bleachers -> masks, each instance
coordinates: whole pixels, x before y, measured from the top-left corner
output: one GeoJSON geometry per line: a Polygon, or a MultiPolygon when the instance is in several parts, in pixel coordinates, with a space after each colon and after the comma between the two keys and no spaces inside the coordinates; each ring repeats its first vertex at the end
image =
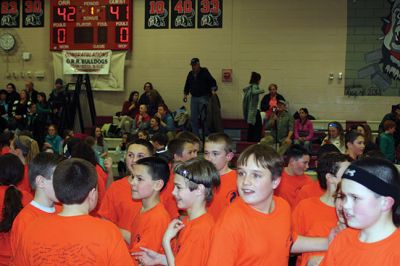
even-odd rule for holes
{"type": "MultiPolygon", "coordinates": [[[[235,144],[235,156],[232,162],[234,166],[238,156],[245,148],[255,143],[245,141],[247,138],[247,123],[242,119],[223,119],[223,124],[224,132],[231,137],[235,144]]],[[[122,138],[104,138],[109,148],[109,155],[113,160],[114,164],[113,165],[114,176],[118,175],[117,167],[118,159],[119,159],[117,154],[115,151],[116,147],[120,144],[122,138]]],[[[345,129],[349,129],[352,125],[362,123],[367,123],[371,128],[374,137],[378,136],[378,130],[380,121],[357,121],[335,120],[336,121],[341,123],[345,129]]],[[[332,120],[313,120],[313,122],[315,133],[315,139],[320,139],[326,134],[327,128],[328,123],[334,121],[332,120]]],[[[97,118],[97,124],[101,125],[105,123],[110,123],[113,121],[113,117],[101,116],[97,118]]],[[[319,148],[317,140],[313,148],[314,151],[319,148]]]]}

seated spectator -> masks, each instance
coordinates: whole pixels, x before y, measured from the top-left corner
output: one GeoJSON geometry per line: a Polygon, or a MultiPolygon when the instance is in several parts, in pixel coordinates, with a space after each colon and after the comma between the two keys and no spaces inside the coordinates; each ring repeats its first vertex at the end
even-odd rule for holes
{"type": "Polygon", "coordinates": [[[166,133],[166,132],[165,128],[161,127],[160,124],[160,119],[156,116],[155,116],[150,119],[150,127],[148,132],[149,132],[150,137],[155,134],[158,133],[166,133]]]}
{"type": "Polygon", "coordinates": [[[374,142],[370,126],[367,124],[358,124],[351,129],[356,131],[364,136],[365,144],[364,142],[365,146],[364,153],[368,152],[372,150],[379,150],[379,148],[374,142]]]}
{"type": "Polygon", "coordinates": [[[7,91],[3,89],[1,90],[0,91],[0,132],[3,132],[4,129],[7,128],[8,124],[8,111],[9,105],[7,101],[7,91]]]}
{"type": "Polygon", "coordinates": [[[346,149],[346,153],[348,157],[349,161],[353,161],[359,159],[362,155],[364,151],[365,147],[364,140],[364,136],[356,131],[350,131],[346,133],[345,137],[346,149]]]}
{"type": "Polygon", "coordinates": [[[159,105],[164,104],[164,101],[160,94],[157,90],[153,89],[148,92],[148,96],[149,102],[147,106],[148,108],[148,113],[150,116],[154,116],[157,113],[159,105]]]}
{"type": "Polygon", "coordinates": [[[126,100],[123,105],[120,118],[120,122],[118,126],[119,129],[120,127],[122,132],[129,132],[129,131],[132,126],[132,122],[134,121],[135,117],[139,112],[139,105],[138,101],[139,97],[139,92],[137,91],[133,91],[130,95],[127,102],[126,100]]]}
{"type": "Polygon", "coordinates": [[[99,127],[95,127],[94,135],[95,141],[93,148],[96,154],[96,156],[98,159],[99,164],[104,168],[104,160],[108,155],[108,146],[101,131],[101,128],[99,127]]]}
{"type": "Polygon", "coordinates": [[[148,141],[150,140],[150,138],[149,134],[147,130],[139,130],[137,134],[137,138],[140,139],[148,141]]]}
{"type": "Polygon", "coordinates": [[[152,83],[148,82],[146,82],[143,87],[144,93],[140,96],[139,101],[139,105],[143,105],[141,104],[148,105],[149,103],[149,91],[153,90],[154,89],[152,83]]]}
{"type": "Polygon", "coordinates": [[[59,78],[55,80],[55,87],[50,93],[48,102],[50,106],[51,110],[51,115],[50,120],[51,118],[52,123],[58,123],[61,118],[61,114],[66,102],[66,95],[65,88],[63,84],[63,80],[59,78]]]}
{"type": "Polygon", "coordinates": [[[261,112],[266,112],[266,116],[269,117],[273,112],[274,108],[277,108],[277,104],[279,100],[281,100],[286,101],[284,97],[278,93],[277,94],[278,85],[271,83],[268,88],[269,92],[269,93],[264,96],[261,101],[260,108],[261,112]]]}
{"type": "Polygon", "coordinates": [[[134,126],[133,128],[133,132],[136,133],[140,130],[148,130],[150,126],[150,117],[148,113],[147,112],[147,106],[143,104],[139,106],[139,113],[136,115],[135,120],[134,126]]]}
{"type": "Polygon", "coordinates": [[[160,123],[161,127],[165,128],[167,132],[168,131],[174,131],[175,129],[174,120],[171,114],[168,109],[168,108],[165,104],[161,104],[158,106],[158,110],[156,114],[154,115],[156,116],[160,119],[160,123]]]}
{"type": "Polygon", "coordinates": [[[328,124],[328,134],[323,140],[321,145],[332,144],[336,146],[338,148],[340,152],[344,154],[346,151],[343,128],[341,124],[339,122],[333,121],[328,124]]]}
{"type": "Polygon", "coordinates": [[[62,154],[62,142],[63,142],[62,138],[58,135],[56,125],[52,124],[48,126],[48,133],[45,138],[45,142],[43,146],[43,150],[50,148],[57,154],[62,154]]]}
{"type": "Polygon", "coordinates": [[[168,143],[168,139],[169,140],[167,135],[162,133],[157,133],[152,136],[150,141],[154,147],[154,148],[156,152],[155,156],[163,159],[168,162],[172,161],[172,155],[168,150],[168,146],[167,148],[168,143]]]}
{"type": "Polygon", "coordinates": [[[35,136],[36,140],[41,144],[43,143],[44,137],[45,128],[49,121],[50,121],[50,117],[51,111],[50,106],[47,101],[46,98],[46,94],[43,92],[39,92],[37,98],[38,96],[38,101],[36,104],[36,111],[38,115],[38,123],[37,127],[38,131],[36,135],[35,136]]]}
{"type": "Polygon", "coordinates": [[[308,119],[308,117],[309,113],[307,108],[300,108],[299,112],[300,118],[295,120],[294,133],[294,143],[297,144],[304,145],[304,147],[309,151],[307,152],[311,152],[311,143],[310,143],[314,135],[314,131],[312,121],[308,119]]]}
{"type": "Polygon", "coordinates": [[[127,174],[127,170],[125,160],[127,144],[129,143],[129,139],[131,138],[129,133],[123,133],[121,142],[116,148],[116,152],[118,156],[118,168],[119,178],[125,177],[127,174]]]}
{"type": "Polygon", "coordinates": [[[395,122],[396,124],[396,130],[393,135],[395,142],[395,147],[397,147],[399,145],[400,141],[400,104],[396,104],[398,105],[392,105],[391,112],[385,115],[379,125],[379,133],[383,133],[385,131],[384,128],[384,122],[388,120],[391,120],[395,122]]]}
{"type": "Polygon", "coordinates": [[[7,100],[9,115],[11,114],[12,109],[14,102],[19,100],[20,98],[20,96],[16,89],[16,86],[12,83],[8,83],[6,87],[7,95],[7,100]]]}
{"type": "Polygon", "coordinates": [[[385,122],[384,120],[384,129],[385,131],[379,135],[379,146],[381,151],[384,155],[385,158],[392,162],[395,162],[396,160],[395,143],[393,135],[396,130],[396,124],[394,121],[390,120],[386,120],[385,122]]]}
{"type": "Polygon", "coordinates": [[[28,107],[31,103],[28,98],[28,94],[25,90],[21,90],[20,93],[20,99],[15,101],[12,108],[10,120],[10,127],[11,129],[15,129],[24,130],[26,127],[26,116],[28,112],[28,107]]]}
{"type": "Polygon", "coordinates": [[[291,144],[291,140],[293,132],[293,117],[286,110],[286,104],[283,100],[279,100],[277,110],[270,117],[265,127],[270,130],[270,134],[262,139],[260,143],[265,144],[277,149],[278,153],[282,156],[288,148],[289,148],[291,144]]]}

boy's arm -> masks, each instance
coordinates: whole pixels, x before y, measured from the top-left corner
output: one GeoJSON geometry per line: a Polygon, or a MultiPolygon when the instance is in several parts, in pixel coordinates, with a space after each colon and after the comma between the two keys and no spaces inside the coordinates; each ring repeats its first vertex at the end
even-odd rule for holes
{"type": "Polygon", "coordinates": [[[326,251],[328,248],[328,238],[314,237],[307,237],[299,235],[298,235],[296,240],[293,244],[291,248],[291,253],[315,252],[322,251],[326,251]]]}

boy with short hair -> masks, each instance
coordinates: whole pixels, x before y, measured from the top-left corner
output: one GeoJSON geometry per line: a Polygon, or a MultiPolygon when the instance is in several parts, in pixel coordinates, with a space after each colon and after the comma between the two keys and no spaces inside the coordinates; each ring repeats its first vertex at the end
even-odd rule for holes
{"type": "Polygon", "coordinates": [[[155,155],[155,156],[163,159],[168,162],[169,162],[172,160],[172,156],[168,149],[168,145],[169,139],[167,135],[162,133],[157,133],[153,135],[150,140],[154,147],[156,152],[155,155]]]}
{"type": "Polygon", "coordinates": [[[57,165],[63,160],[62,156],[45,152],[41,152],[29,163],[29,181],[32,188],[35,192],[34,199],[27,205],[23,208],[14,221],[11,231],[11,247],[13,255],[15,257],[16,248],[25,231],[26,227],[39,217],[44,217],[55,214],[61,211],[60,206],[53,204],[58,201],[55,196],[53,185],[53,173],[57,165]]]}
{"type": "Polygon", "coordinates": [[[386,120],[383,124],[383,126],[385,131],[379,135],[379,145],[380,151],[384,154],[385,158],[392,162],[396,162],[396,150],[395,143],[393,135],[396,130],[396,124],[394,121],[390,120],[386,120]]]}
{"type": "MultiPolygon", "coordinates": [[[[321,197],[313,197],[301,200],[294,210],[292,216],[294,230],[300,235],[312,237],[328,237],[331,229],[335,227],[338,221],[338,219],[335,208],[335,195],[343,174],[346,169],[350,164],[347,160],[346,155],[339,153],[326,153],[320,157],[317,169],[318,179],[320,186],[326,191],[321,197]]],[[[312,256],[319,256],[321,261],[325,252],[304,252],[297,259],[297,265],[305,266],[312,256]]]]}
{"type": "Polygon", "coordinates": [[[97,176],[95,168],[92,164],[82,159],[73,158],[59,163],[54,172],[53,184],[56,197],[63,205],[63,210],[57,215],[38,218],[27,227],[21,240],[18,244],[14,265],[61,265],[66,264],[81,265],[85,264],[98,265],[132,265],[132,261],[125,244],[117,227],[110,222],[89,216],[89,212],[94,209],[97,203],[97,176]]]}
{"type": "Polygon", "coordinates": [[[281,179],[279,187],[274,191],[275,195],[279,196],[287,200],[293,210],[294,206],[295,208],[297,195],[301,188],[305,185],[312,183],[313,181],[310,176],[309,176],[304,173],[308,168],[310,157],[308,151],[304,147],[295,144],[290,147],[286,154],[289,162],[287,167],[285,167],[282,173],[281,179]]]}
{"type": "Polygon", "coordinates": [[[146,265],[154,265],[159,264],[172,266],[175,265],[182,265],[201,266],[206,264],[208,257],[211,239],[212,229],[214,225],[214,220],[211,214],[207,213],[206,204],[212,200],[214,191],[220,182],[219,173],[212,163],[202,158],[196,158],[186,162],[178,163],[174,169],[175,175],[174,182],[175,186],[173,194],[177,201],[179,208],[187,211],[188,215],[183,221],[176,219],[169,224],[168,228],[163,237],[163,246],[165,251],[165,255],[143,248],[142,251],[134,254],[139,261],[146,265]]]}
{"type": "Polygon", "coordinates": [[[107,190],[104,197],[101,205],[98,211],[98,213],[101,217],[111,221],[120,228],[125,240],[128,242],[130,241],[130,233],[129,231],[133,222],[134,216],[137,210],[141,208],[141,202],[133,200],[132,199],[131,183],[133,178],[133,170],[134,166],[139,159],[152,156],[154,153],[154,149],[151,143],[144,140],[139,139],[127,144],[126,153],[126,165],[129,175],[112,183],[107,190]]]}
{"type": "Polygon", "coordinates": [[[215,194],[212,200],[208,205],[208,212],[214,217],[215,221],[225,208],[225,207],[229,206],[238,195],[237,192],[237,183],[236,185],[237,174],[236,170],[230,169],[228,165],[234,156],[233,151],[233,142],[227,134],[223,133],[213,133],[208,136],[205,142],[204,149],[204,158],[209,161],[212,162],[217,169],[220,175],[221,182],[220,186],[216,189],[215,194]]]}
{"type": "Polygon", "coordinates": [[[131,182],[132,196],[133,200],[140,200],[142,204],[141,209],[137,210],[131,228],[130,251],[135,252],[140,251],[140,247],[144,247],[159,252],[161,249],[162,238],[166,229],[170,221],[170,217],[160,200],[160,193],[164,188],[168,181],[169,177],[169,165],[163,160],[156,157],[148,157],[138,160],[136,163],[132,173],[133,178],[131,182]]]}
{"type": "Polygon", "coordinates": [[[284,266],[288,265],[289,250],[296,252],[317,251],[326,249],[328,244],[327,239],[310,239],[300,236],[292,237],[291,226],[291,212],[289,204],[283,199],[273,195],[280,182],[280,177],[283,167],[283,160],[274,149],[266,145],[258,144],[249,147],[241,154],[238,160],[237,181],[238,191],[240,196],[230,205],[223,212],[216,223],[214,230],[208,263],[209,266],[239,265],[265,265],[284,266]]]}

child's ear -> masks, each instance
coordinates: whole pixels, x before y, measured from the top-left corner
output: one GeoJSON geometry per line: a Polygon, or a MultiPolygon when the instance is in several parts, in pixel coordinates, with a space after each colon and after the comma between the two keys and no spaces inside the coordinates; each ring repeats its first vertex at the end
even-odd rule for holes
{"type": "Polygon", "coordinates": [[[158,191],[162,191],[160,190],[162,189],[164,185],[164,181],[161,179],[154,181],[154,187],[153,185],[154,190],[158,191]]]}
{"type": "Polygon", "coordinates": [[[327,183],[334,183],[336,180],[337,179],[336,176],[332,175],[331,173],[327,173],[325,176],[325,177],[327,181],[327,183]]]}
{"type": "Polygon", "coordinates": [[[393,205],[394,205],[395,201],[392,197],[388,196],[381,196],[381,207],[383,211],[389,211],[391,210],[393,205]]]}
{"type": "Polygon", "coordinates": [[[234,156],[234,153],[232,152],[228,152],[226,156],[226,158],[228,162],[231,161],[234,156]]]}
{"type": "Polygon", "coordinates": [[[281,177],[278,177],[272,180],[272,188],[275,189],[278,187],[281,181],[281,177]]]}
{"type": "Polygon", "coordinates": [[[38,175],[37,177],[36,175],[35,182],[37,188],[43,187],[44,181],[44,177],[42,175],[38,175]]]}
{"type": "Polygon", "coordinates": [[[205,186],[202,184],[200,184],[196,187],[198,188],[194,191],[196,191],[196,195],[205,195],[205,186]]]}

